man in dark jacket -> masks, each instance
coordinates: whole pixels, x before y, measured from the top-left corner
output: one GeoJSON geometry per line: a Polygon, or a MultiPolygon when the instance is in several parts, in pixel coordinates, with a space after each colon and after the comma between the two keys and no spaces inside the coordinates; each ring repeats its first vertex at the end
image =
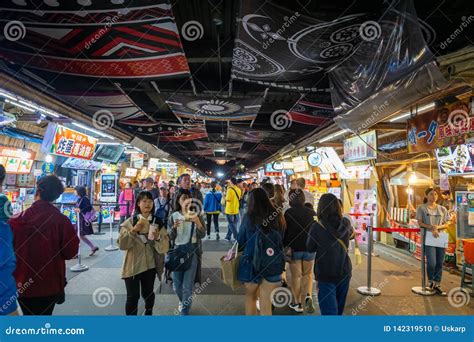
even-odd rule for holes
{"type": "Polygon", "coordinates": [[[171,203],[173,211],[175,210],[175,202],[180,189],[189,190],[192,196],[194,205],[193,206],[194,209],[199,208],[199,211],[202,211],[203,203],[203,196],[200,190],[195,187],[191,187],[191,178],[189,174],[185,173],[180,175],[177,181],[178,188],[173,195],[171,203]]]}
{"type": "Polygon", "coordinates": [[[64,301],[64,288],[66,284],[65,261],[71,259],[77,255],[79,246],[79,240],[75,230],[69,219],[58,210],[52,203],[64,192],[64,188],[59,178],[53,175],[42,178],[38,181],[35,196],[35,202],[19,216],[13,217],[9,220],[14,236],[14,246],[17,259],[17,268],[14,274],[18,284],[24,284],[18,299],[24,315],[51,315],[54,309],[55,303],[64,301]]]}
{"type": "Polygon", "coordinates": [[[13,315],[17,313],[17,287],[15,279],[13,275],[16,265],[16,260],[13,248],[13,238],[12,233],[7,221],[12,214],[11,209],[11,205],[8,199],[5,195],[1,194],[3,189],[3,183],[6,176],[6,172],[4,166],[0,164],[0,315],[13,315]]]}

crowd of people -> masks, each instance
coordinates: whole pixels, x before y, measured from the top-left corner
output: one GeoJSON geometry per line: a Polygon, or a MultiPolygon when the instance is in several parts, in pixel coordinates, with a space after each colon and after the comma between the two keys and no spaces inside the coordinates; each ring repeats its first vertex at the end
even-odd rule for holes
{"type": "MultiPolygon", "coordinates": [[[[261,184],[245,182],[241,179],[231,178],[225,185],[214,181],[205,189],[188,174],[182,174],[176,182],[157,183],[151,178],[144,179],[142,184],[126,184],[119,197],[120,209],[120,224],[118,246],[125,253],[121,274],[127,293],[124,313],[137,316],[140,294],[145,303],[144,315],[152,315],[155,299],[154,287],[157,276],[160,281],[170,280],[178,299],[178,313],[189,316],[193,304],[195,284],[201,283],[202,239],[212,239],[211,229],[214,224],[215,240],[220,240],[219,215],[223,212],[229,225],[225,239],[238,247],[240,255],[237,278],[245,287],[245,311],[247,315],[272,315],[272,294],[277,287],[286,287],[289,272],[292,297],[289,307],[297,313],[313,313],[315,309],[313,295],[314,281],[317,281],[317,297],[321,315],[343,315],[353,267],[348,252],[349,241],[354,238],[354,226],[343,213],[341,202],[332,194],[322,195],[315,210],[313,195],[305,189],[305,180],[301,178],[292,181],[288,190],[281,185],[265,182],[261,184]],[[125,191],[132,192],[132,196],[125,195],[125,191]]],[[[90,247],[92,257],[99,249],[86,237],[93,232],[94,210],[84,188],[76,187],[78,199],[76,204],[81,230],[78,234],[68,218],[62,214],[53,203],[64,191],[63,185],[57,176],[49,175],[37,181],[34,204],[19,215],[12,216],[6,209],[9,203],[4,195],[0,195],[0,238],[7,247],[0,249],[0,275],[5,288],[0,291],[0,314],[17,314],[17,303],[24,315],[51,315],[56,305],[65,301],[66,272],[65,261],[77,257],[80,240],[90,247]]],[[[436,204],[437,196],[433,188],[426,191],[427,203],[418,209],[417,215],[421,226],[433,235],[438,234],[449,220],[447,213],[436,204]]],[[[440,287],[443,251],[427,247],[428,276],[431,290],[444,294],[440,287]]],[[[0,189],[7,173],[0,164],[0,189]]]]}

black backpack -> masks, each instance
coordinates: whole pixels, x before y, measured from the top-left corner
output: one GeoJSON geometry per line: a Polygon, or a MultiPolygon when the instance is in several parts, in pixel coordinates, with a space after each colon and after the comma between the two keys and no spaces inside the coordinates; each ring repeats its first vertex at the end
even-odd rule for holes
{"type": "Polygon", "coordinates": [[[257,228],[255,239],[255,247],[253,259],[253,266],[256,274],[265,277],[280,275],[284,271],[285,263],[284,248],[281,233],[275,229],[271,229],[267,232],[264,232],[259,225],[257,228]]]}

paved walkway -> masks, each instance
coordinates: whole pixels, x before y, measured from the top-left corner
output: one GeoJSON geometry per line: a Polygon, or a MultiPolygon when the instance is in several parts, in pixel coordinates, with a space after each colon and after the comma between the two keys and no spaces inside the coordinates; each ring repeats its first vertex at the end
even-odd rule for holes
{"type": "MultiPolygon", "coordinates": [[[[447,298],[438,296],[424,297],[413,294],[410,288],[420,285],[419,262],[411,256],[397,249],[377,244],[375,248],[380,256],[373,259],[373,285],[382,289],[382,294],[377,297],[363,296],[356,291],[357,287],[366,285],[366,259],[364,255],[362,265],[354,267],[353,274],[345,311],[345,315],[474,315],[474,298],[470,298],[470,303],[457,307],[451,305],[447,298]]],[[[97,255],[89,258],[87,249],[82,245],[84,253],[83,264],[89,266],[89,270],[81,273],[67,272],[68,282],[66,289],[66,302],[55,309],[54,315],[123,315],[126,295],[125,285],[120,277],[123,251],[108,252],[103,249],[110,244],[110,236],[106,235],[93,235],[91,239],[101,248],[97,255]]],[[[203,240],[204,251],[202,276],[203,284],[196,290],[200,293],[195,298],[192,310],[192,315],[244,315],[244,292],[242,288],[235,292],[221,282],[220,271],[220,259],[232,245],[223,239],[226,229],[225,219],[221,216],[221,241],[203,240]]],[[[178,300],[169,284],[162,284],[161,289],[157,281],[156,292],[157,294],[154,315],[177,315],[178,300]]],[[[461,277],[444,272],[443,286],[448,290],[459,286],[461,277]]],[[[295,313],[287,307],[274,309],[274,315],[294,315],[295,313]]],[[[78,261],[69,261],[67,267],[74,265],[78,261]]],[[[113,234],[115,243],[117,235],[116,229],[113,234]]],[[[316,300],[316,314],[320,315],[316,300]]],[[[140,300],[140,313],[143,309],[143,304],[140,300]]]]}

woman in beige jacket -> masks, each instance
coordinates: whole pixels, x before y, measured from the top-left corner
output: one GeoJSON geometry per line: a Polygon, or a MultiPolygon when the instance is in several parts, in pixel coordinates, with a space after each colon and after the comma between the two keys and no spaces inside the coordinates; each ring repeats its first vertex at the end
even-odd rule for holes
{"type": "Polygon", "coordinates": [[[135,215],[125,221],[121,226],[120,234],[118,240],[119,249],[126,251],[122,271],[122,277],[125,282],[127,292],[126,309],[126,315],[137,315],[138,303],[140,296],[140,287],[142,296],[145,302],[145,315],[152,315],[155,298],[154,289],[154,284],[156,275],[161,276],[163,270],[164,258],[164,254],[169,250],[169,237],[162,221],[157,217],[153,215],[155,211],[153,197],[151,193],[147,191],[143,191],[137,196],[135,208],[135,215]]]}

